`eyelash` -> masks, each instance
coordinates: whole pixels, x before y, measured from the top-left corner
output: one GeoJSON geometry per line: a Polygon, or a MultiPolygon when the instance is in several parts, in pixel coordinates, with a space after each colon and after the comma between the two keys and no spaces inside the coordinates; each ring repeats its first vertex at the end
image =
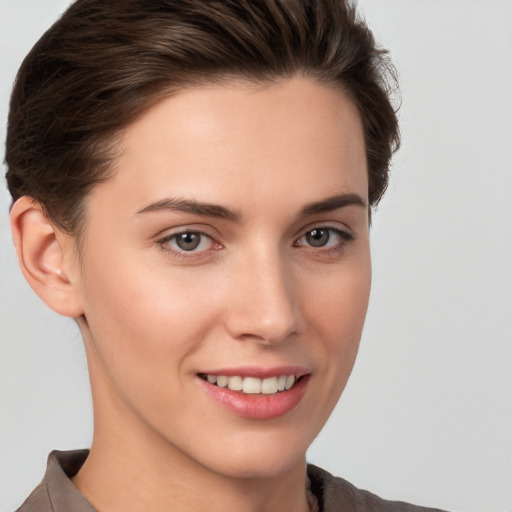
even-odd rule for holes
{"type": "MultiPolygon", "coordinates": [[[[354,235],[346,231],[330,226],[319,226],[311,228],[307,231],[293,243],[293,247],[304,247],[308,250],[318,252],[326,253],[339,252],[345,244],[354,240],[354,235]],[[302,243],[301,240],[316,231],[326,231],[330,234],[327,243],[329,243],[333,235],[339,237],[339,241],[333,245],[314,246],[309,244],[302,243]]],[[[210,240],[210,245],[214,245],[213,250],[221,249],[222,245],[214,240],[210,235],[200,230],[190,229],[171,234],[157,241],[163,250],[172,253],[178,257],[183,258],[190,258],[197,257],[213,249],[209,248],[199,251],[195,251],[196,247],[189,251],[179,247],[171,247],[170,242],[176,242],[178,237],[188,235],[201,236],[197,247],[199,247],[205,238],[210,240]]]]}
{"type": "Polygon", "coordinates": [[[195,257],[208,251],[209,249],[198,251],[192,250],[188,251],[179,247],[174,247],[170,246],[170,242],[177,241],[178,237],[186,235],[199,235],[201,238],[199,245],[206,239],[210,240],[210,244],[216,246],[214,250],[222,248],[222,245],[218,243],[208,234],[199,230],[192,229],[188,230],[185,230],[166,236],[156,242],[162,247],[162,249],[182,258],[186,258],[195,257]]]}
{"type": "Polygon", "coordinates": [[[318,250],[324,252],[337,252],[347,243],[354,239],[354,235],[338,228],[327,226],[316,226],[305,232],[294,244],[295,247],[306,247],[314,251],[318,250]],[[299,241],[316,231],[327,231],[329,234],[328,243],[333,235],[339,237],[339,241],[332,245],[328,245],[316,246],[302,243],[299,241]]]}

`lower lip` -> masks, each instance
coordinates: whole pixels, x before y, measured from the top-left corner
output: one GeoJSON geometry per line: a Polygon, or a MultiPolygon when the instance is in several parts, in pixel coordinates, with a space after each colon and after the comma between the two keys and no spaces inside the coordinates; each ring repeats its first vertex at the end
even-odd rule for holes
{"type": "Polygon", "coordinates": [[[309,379],[309,374],[301,378],[291,389],[274,394],[269,395],[259,394],[245,394],[211,384],[204,380],[198,377],[200,383],[211,398],[212,398],[229,411],[245,418],[262,420],[266,420],[280,417],[292,411],[300,402],[306,391],[309,379]]]}

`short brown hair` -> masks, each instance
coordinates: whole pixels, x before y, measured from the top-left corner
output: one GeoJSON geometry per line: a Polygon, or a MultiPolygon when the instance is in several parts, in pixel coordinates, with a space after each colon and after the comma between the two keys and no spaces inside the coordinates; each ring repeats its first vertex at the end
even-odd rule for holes
{"type": "Polygon", "coordinates": [[[77,235],[83,222],[84,199],[93,186],[111,176],[116,138],[125,127],[163,98],[184,87],[222,81],[233,78],[267,82],[300,74],[321,82],[341,86],[352,98],[359,110],[364,130],[369,178],[369,197],[371,206],[377,204],[387,187],[390,160],[399,143],[398,122],[390,96],[395,83],[393,69],[387,58],[387,52],[377,46],[371,32],[349,3],[343,0],[77,0],[42,37],[26,57],[18,73],[11,99],[6,145],[7,181],[13,200],[27,194],[40,202],[50,220],[69,233],[77,235]]]}

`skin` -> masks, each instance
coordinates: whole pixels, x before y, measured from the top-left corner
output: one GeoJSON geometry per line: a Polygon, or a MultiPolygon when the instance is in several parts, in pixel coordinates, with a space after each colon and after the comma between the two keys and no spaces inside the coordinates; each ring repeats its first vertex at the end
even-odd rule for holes
{"type": "Polygon", "coordinates": [[[55,311],[78,319],[86,347],[95,412],[95,431],[90,456],[73,482],[97,509],[105,511],[164,510],[307,511],[304,489],[306,450],[333,410],[354,364],[367,307],[371,274],[368,228],[367,170],[362,125],[356,108],[342,91],[299,77],[263,86],[236,83],[189,89],[158,104],[124,131],[114,177],[93,189],[87,200],[87,215],[82,254],[78,257],[73,240],[48,224],[36,203],[24,197],[12,209],[13,230],[22,268],[32,286],[55,311]],[[218,368],[256,367],[262,370],[291,364],[306,368],[310,376],[301,402],[286,414],[269,420],[246,419],[222,407],[205,392],[197,373],[218,368]],[[227,208],[233,217],[154,206],[170,199],[200,202],[227,208]],[[184,232],[202,232],[200,245],[193,251],[182,251],[172,236],[184,232]],[[310,245],[312,229],[325,228],[326,245],[310,245]],[[330,197],[350,194],[349,205],[317,205],[330,197]]]}

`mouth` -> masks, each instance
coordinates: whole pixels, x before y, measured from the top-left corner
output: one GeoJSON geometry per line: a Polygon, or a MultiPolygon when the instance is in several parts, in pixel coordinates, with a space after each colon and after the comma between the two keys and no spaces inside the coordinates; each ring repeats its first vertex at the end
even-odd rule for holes
{"type": "Polygon", "coordinates": [[[225,409],[234,414],[248,419],[263,420],[270,420],[289,414],[298,406],[305,394],[309,384],[311,374],[306,368],[289,366],[278,368],[268,369],[256,368],[222,369],[197,373],[198,381],[208,396],[225,409]]]}
{"type": "Polygon", "coordinates": [[[199,373],[199,377],[211,385],[248,395],[275,395],[291,389],[305,376],[298,376],[291,374],[275,376],[266,378],[248,377],[239,376],[235,375],[231,376],[199,373]]]}

